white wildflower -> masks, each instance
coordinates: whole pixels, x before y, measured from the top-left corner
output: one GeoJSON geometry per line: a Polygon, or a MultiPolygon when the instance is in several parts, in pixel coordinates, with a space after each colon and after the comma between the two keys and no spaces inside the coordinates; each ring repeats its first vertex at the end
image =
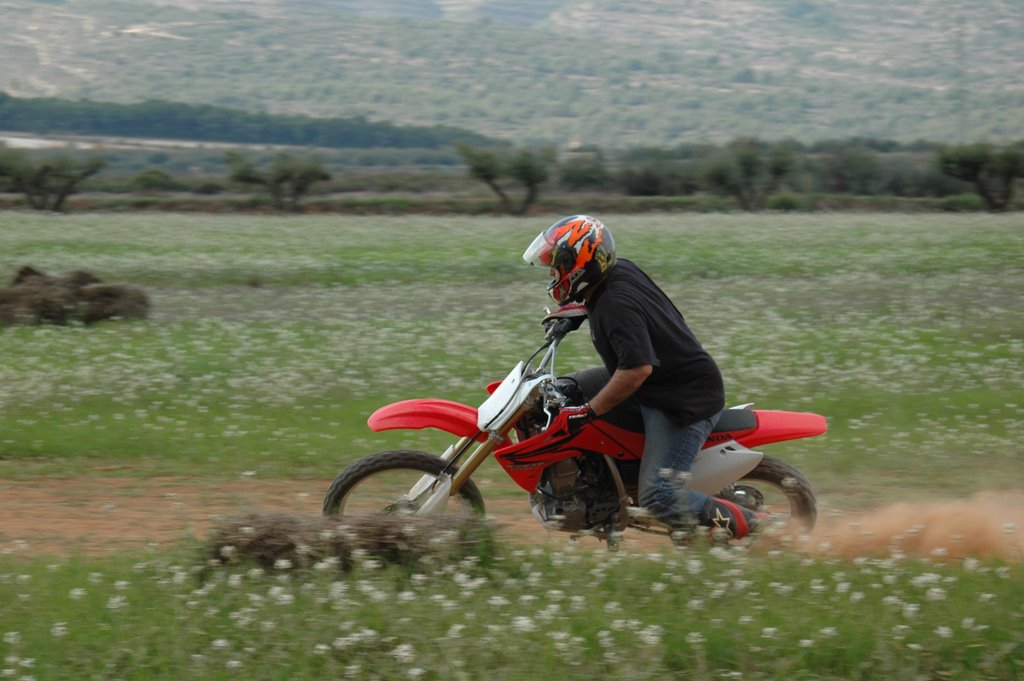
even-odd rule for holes
{"type": "Polygon", "coordinates": [[[638,638],[646,645],[653,646],[660,644],[662,639],[663,631],[662,627],[658,625],[650,625],[640,630],[637,634],[638,638]]]}
{"type": "Polygon", "coordinates": [[[522,616],[513,617],[512,624],[513,631],[514,630],[521,633],[527,633],[537,631],[537,627],[534,621],[530,617],[522,616]]]}
{"type": "Polygon", "coordinates": [[[314,569],[320,571],[327,571],[336,568],[340,562],[339,558],[335,556],[331,556],[317,562],[313,565],[314,569]]]}
{"type": "Polygon", "coordinates": [[[120,609],[127,606],[128,602],[125,596],[117,595],[113,596],[108,600],[106,605],[107,609],[114,610],[120,609]]]}
{"type": "Polygon", "coordinates": [[[398,646],[391,651],[391,655],[401,664],[410,664],[415,661],[416,654],[414,648],[411,644],[406,643],[398,646]]]}

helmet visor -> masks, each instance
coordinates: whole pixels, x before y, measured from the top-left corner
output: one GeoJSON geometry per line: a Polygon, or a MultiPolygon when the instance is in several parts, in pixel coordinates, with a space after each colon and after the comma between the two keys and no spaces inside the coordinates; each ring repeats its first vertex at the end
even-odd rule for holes
{"type": "Polygon", "coordinates": [[[552,253],[554,249],[554,245],[553,241],[549,240],[551,236],[548,229],[537,236],[523,254],[523,259],[527,264],[548,267],[552,266],[552,253]]]}

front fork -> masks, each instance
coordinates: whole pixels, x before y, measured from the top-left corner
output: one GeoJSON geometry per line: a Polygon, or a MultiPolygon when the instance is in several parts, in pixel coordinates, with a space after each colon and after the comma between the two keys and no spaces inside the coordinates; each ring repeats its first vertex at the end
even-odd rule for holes
{"type": "Polygon", "coordinates": [[[444,471],[436,478],[428,475],[423,476],[409,492],[407,498],[413,501],[425,493],[429,494],[416,511],[417,515],[425,515],[443,513],[450,497],[458,494],[461,488],[482,464],[501,444],[507,442],[507,436],[513,425],[531,409],[530,404],[524,404],[506,423],[504,429],[489,431],[487,439],[473,448],[474,437],[463,437],[447,449],[440,457],[447,464],[444,471]],[[454,474],[447,471],[455,465],[459,465],[454,474]]]}

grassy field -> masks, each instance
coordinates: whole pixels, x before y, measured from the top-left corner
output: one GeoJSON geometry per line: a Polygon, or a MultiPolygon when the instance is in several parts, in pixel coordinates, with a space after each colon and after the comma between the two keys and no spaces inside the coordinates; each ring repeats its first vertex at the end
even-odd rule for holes
{"type": "MultiPolygon", "coordinates": [[[[0,476],[32,475],[47,470],[75,473],[118,464],[143,473],[235,475],[251,469],[262,475],[324,478],[356,456],[399,444],[430,448],[444,441],[431,433],[373,435],[364,422],[375,407],[397,399],[430,395],[478,404],[486,383],[500,377],[539,342],[546,274],[524,266],[518,255],[549,219],[399,218],[262,218],[179,216],[42,216],[14,213],[0,216],[0,276],[8,278],[24,263],[55,273],[85,267],[106,280],[144,285],[154,303],[151,321],[80,327],[7,328],[0,338],[0,476]]],[[[775,453],[805,469],[822,493],[856,490],[862,500],[895,492],[950,493],[1021,481],[1016,436],[1022,425],[1024,358],[1024,219],[1015,215],[970,217],[878,215],[620,217],[612,223],[622,255],[642,263],[671,294],[725,373],[730,403],[755,402],[759,407],[818,411],[831,421],[827,437],[775,446],[775,453]]],[[[584,333],[566,342],[560,366],[567,369],[598,362],[584,333]]]]}
{"type": "MultiPolygon", "coordinates": [[[[328,571],[250,571],[251,565],[204,572],[201,551],[191,544],[115,558],[35,556],[0,537],[0,675],[16,678],[538,678],[712,678],[1015,679],[1024,675],[1024,585],[1018,564],[989,559],[822,558],[783,551],[753,556],[740,549],[614,555],[502,547],[480,559],[401,570],[365,564],[346,577],[328,571]]],[[[370,433],[364,421],[373,408],[397,399],[432,395],[478,404],[486,382],[499,378],[539,342],[546,273],[523,266],[518,254],[555,216],[528,219],[40,215],[0,214],[0,278],[27,263],[55,274],[78,268],[147,288],[155,307],[147,322],[0,329],[0,477],[9,484],[43,475],[198,475],[213,481],[242,476],[307,478],[314,493],[356,456],[388,447],[436,448],[446,440],[434,433],[370,433]]],[[[831,424],[827,436],[765,448],[804,470],[827,506],[854,509],[893,499],[941,500],[1024,488],[1019,439],[1024,398],[1024,217],[1000,216],[819,215],[789,216],[644,216],[610,220],[621,255],[638,261],[669,291],[725,373],[730,402],[823,413],[831,424]]],[[[597,362],[585,333],[564,343],[563,369],[597,362]]]]}
{"type": "Polygon", "coordinates": [[[204,574],[194,556],[141,555],[132,560],[77,560],[0,564],[1,674],[14,679],[442,679],[559,680],[692,678],[697,679],[1016,679],[1023,675],[1020,620],[1024,589],[1018,570],[972,561],[954,565],[916,564],[897,560],[815,561],[789,556],[751,556],[722,549],[679,554],[604,554],[570,549],[555,550],[505,550],[497,556],[408,569],[388,568],[370,560],[341,577],[335,568],[302,571],[241,566],[204,574]]]}

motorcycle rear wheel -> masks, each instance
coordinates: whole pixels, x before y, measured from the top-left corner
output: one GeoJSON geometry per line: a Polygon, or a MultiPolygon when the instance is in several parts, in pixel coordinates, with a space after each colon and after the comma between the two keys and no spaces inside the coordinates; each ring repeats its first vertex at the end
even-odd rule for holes
{"type": "Polygon", "coordinates": [[[795,530],[809,533],[815,527],[817,516],[816,498],[810,483],[796,468],[780,460],[767,456],[738,482],[716,495],[757,512],[767,512],[773,517],[773,524],[782,524],[795,530]]]}
{"type": "MultiPolygon", "coordinates": [[[[402,497],[426,474],[437,478],[447,464],[439,458],[424,452],[408,450],[387,450],[364,457],[345,468],[334,480],[325,494],[322,510],[324,516],[344,516],[375,515],[416,511],[413,505],[402,501],[402,497]]],[[[456,502],[463,511],[484,515],[484,501],[476,485],[469,479],[449,502],[456,502]]]]}

